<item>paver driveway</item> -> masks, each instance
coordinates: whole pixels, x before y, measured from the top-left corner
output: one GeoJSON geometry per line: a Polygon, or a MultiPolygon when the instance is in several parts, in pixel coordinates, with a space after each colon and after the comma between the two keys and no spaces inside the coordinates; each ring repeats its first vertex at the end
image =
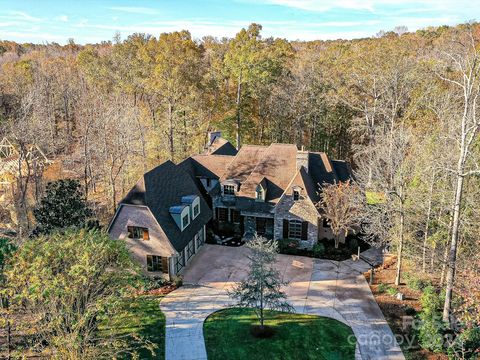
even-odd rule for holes
{"type": "MultiPolygon", "coordinates": [[[[343,322],[352,328],[358,340],[356,358],[365,360],[376,359],[405,359],[362,274],[368,267],[365,263],[348,260],[339,262],[278,254],[277,267],[289,284],[285,290],[289,301],[295,308],[298,313],[303,313],[331,317],[343,322]]],[[[248,268],[246,253],[249,249],[227,247],[215,245],[205,245],[188,266],[184,274],[184,286],[167,295],[161,302],[161,308],[166,317],[166,360],[190,359],[207,359],[203,335],[203,322],[208,315],[231,304],[227,291],[235,283],[245,278],[248,268]]]]}

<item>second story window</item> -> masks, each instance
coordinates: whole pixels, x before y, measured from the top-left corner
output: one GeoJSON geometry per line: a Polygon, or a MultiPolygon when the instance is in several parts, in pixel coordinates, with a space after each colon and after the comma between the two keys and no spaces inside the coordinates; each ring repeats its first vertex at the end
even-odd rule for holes
{"type": "Polygon", "coordinates": [[[200,210],[199,209],[199,204],[195,204],[193,210],[193,218],[196,218],[198,215],[200,210]]]}
{"type": "Polygon", "coordinates": [[[139,227],[135,226],[127,226],[128,238],[134,239],[138,239],[149,240],[149,232],[148,228],[139,227]]]}
{"type": "Polygon", "coordinates": [[[184,215],[182,219],[182,227],[183,229],[189,225],[189,215],[188,213],[184,215]]]}
{"type": "Polygon", "coordinates": [[[235,189],[234,185],[224,185],[224,195],[234,195],[235,193],[235,189]]]}
{"type": "Polygon", "coordinates": [[[299,200],[300,196],[300,194],[299,190],[293,190],[293,197],[294,201],[295,201],[299,200]]]}

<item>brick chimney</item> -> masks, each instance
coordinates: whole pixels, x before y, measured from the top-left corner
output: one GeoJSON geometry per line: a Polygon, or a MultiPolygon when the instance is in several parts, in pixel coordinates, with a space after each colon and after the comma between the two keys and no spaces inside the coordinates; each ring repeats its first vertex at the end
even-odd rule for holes
{"type": "Polygon", "coordinates": [[[296,161],[296,166],[298,171],[302,166],[304,167],[306,172],[308,173],[309,163],[309,152],[304,150],[304,146],[303,145],[301,150],[297,150],[296,161]]]}

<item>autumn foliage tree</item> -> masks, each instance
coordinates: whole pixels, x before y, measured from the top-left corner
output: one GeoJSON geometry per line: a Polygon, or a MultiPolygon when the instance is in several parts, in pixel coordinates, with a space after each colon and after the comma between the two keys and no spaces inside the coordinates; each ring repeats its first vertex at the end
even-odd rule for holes
{"type": "Polygon", "coordinates": [[[356,231],[361,222],[363,202],[360,189],[356,184],[351,181],[346,181],[333,184],[323,184],[321,191],[321,200],[318,205],[320,209],[322,216],[326,218],[333,234],[336,248],[338,248],[341,239],[346,237],[350,231],[356,231]]]}

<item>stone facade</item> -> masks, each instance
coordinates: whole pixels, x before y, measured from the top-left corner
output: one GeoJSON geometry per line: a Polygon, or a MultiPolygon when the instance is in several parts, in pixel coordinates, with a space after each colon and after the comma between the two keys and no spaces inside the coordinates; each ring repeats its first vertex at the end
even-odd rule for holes
{"type": "Polygon", "coordinates": [[[283,219],[290,220],[308,221],[307,240],[299,240],[300,247],[307,249],[311,249],[318,239],[318,233],[319,213],[310,199],[307,195],[301,192],[299,200],[294,200],[292,192],[288,193],[286,192],[280,200],[275,209],[274,232],[274,239],[283,239],[283,219]]]}

